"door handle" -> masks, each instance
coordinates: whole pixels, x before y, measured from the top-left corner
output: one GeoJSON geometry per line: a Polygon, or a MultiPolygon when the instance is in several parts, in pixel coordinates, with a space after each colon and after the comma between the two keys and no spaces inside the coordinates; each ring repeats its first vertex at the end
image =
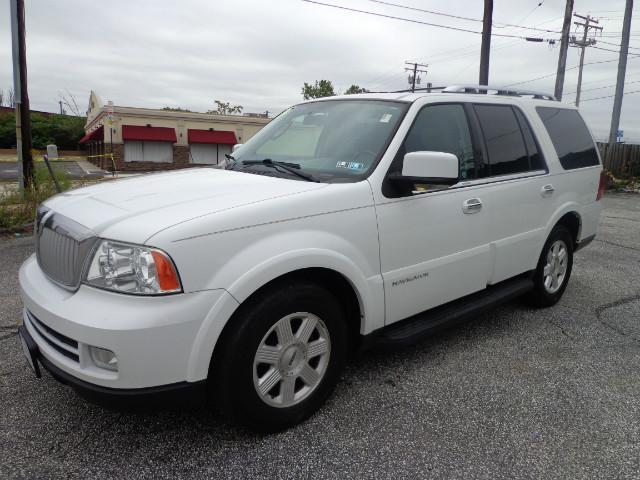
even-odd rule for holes
{"type": "Polygon", "coordinates": [[[466,214],[471,214],[479,212],[482,208],[482,201],[478,198],[471,198],[463,202],[463,212],[466,214]]]}
{"type": "Polygon", "coordinates": [[[555,190],[552,184],[545,184],[541,189],[541,193],[543,196],[548,195],[552,195],[555,190]]]}

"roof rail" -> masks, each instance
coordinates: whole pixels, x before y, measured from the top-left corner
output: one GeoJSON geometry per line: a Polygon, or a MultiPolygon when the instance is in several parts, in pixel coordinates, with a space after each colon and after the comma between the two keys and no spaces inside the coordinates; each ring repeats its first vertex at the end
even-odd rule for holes
{"type": "Polygon", "coordinates": [[[510,96],[530,96],[535,99],[540,99],[553,101],[557,101],[553,95],[547,93],[535,91],[510,89],[505,87],[497,87],[485,85],[452,85],[444,88],[442,91],[446,93],[483,93],[510,96]]]}

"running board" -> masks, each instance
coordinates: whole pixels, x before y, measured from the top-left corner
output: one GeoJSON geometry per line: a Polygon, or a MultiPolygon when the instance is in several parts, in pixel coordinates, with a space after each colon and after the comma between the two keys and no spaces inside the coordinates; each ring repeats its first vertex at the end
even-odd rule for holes
{"type": "Polygon", "coordinates": [[[504,281],[483,290],[413,316],[393,324],[373,334],[372,343],[377,346],[390,347],[403,346],[413,344],[438,331],[477,316],[501,304],[516,298],[530,291],[534,286],[531,274],[504,281]]]}

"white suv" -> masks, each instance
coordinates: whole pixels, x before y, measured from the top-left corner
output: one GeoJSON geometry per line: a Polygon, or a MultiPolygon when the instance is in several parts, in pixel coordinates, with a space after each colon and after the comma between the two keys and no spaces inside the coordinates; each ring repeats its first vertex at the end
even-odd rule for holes
{"type": "Polygon", "coordinates": [[[474,87],[450,87],[436,93],[367,94],[328,98],[292,106],[232,154],[224,169],[205,168],[142,176],[74,190],[52,197],[37,210],[36,253],[23,264],[19,276],[25,316],[20,332],[27,357],[39,376],[40,364],[58,379],[97,399],[138,398],[170,393],[206,393],[225,414],[258,430],[273,431],[295,424],[319,408],[334,388],[348,353],[369,344],[396,345],[416,341],[435,330],[522,294],[537,306],[551,306],[561,298],[570,277],[574,252],[594,238],[601,208],[602,167],[594,141],[578,111],[543,94],[474,87]]]}

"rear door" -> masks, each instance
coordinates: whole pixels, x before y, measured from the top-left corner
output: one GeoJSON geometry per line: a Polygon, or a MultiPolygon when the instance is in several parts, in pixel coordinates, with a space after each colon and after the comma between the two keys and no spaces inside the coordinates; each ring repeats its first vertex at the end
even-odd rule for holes
{"type": "Polygon", "coordinates": [[[485,162],[481,169],[478,179],[468,183],[480,188],[482,201],[491,230],[491,258],[492,269],[487,283],[493,284],[535,268],[539,251],[540,240],[545,234],[547,223],[554,209],[554,188],[549,178],[547,168],[528,120],[517,105],[498,103],[474,103],[473,107],[474,121],[483,140],[485,162]]]}

